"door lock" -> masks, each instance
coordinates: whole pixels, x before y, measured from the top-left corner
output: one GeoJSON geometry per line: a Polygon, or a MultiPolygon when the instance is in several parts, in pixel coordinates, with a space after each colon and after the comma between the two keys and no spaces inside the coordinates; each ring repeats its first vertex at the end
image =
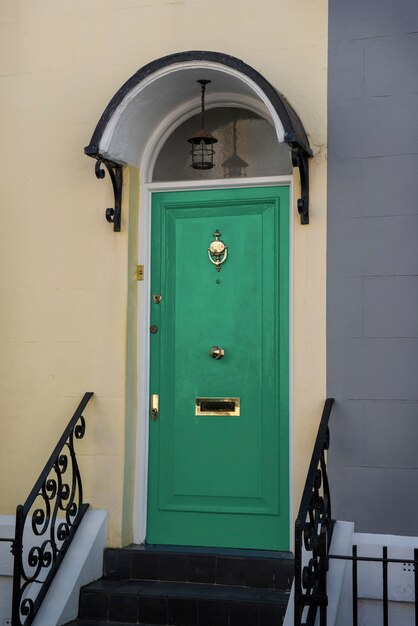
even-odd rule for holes
{"type": "Polygon", "coordinates": [[[223,349],[221,347],[217,346],[212,346],[209,352],[209,354],[213,359],[218,360],[222,359],[223,358],[225,353],[223,349]]]}
{"type": "Polygon", "coordinates": [[[155,421],[157,420],[159,413],[159,395],[157,394],[152,394],[151,399],[151,410],[152,420],[155,421]]]}

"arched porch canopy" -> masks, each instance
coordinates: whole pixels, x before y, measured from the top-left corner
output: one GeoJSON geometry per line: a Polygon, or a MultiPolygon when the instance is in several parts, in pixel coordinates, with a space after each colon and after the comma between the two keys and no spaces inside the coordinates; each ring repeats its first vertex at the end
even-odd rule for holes
{"type": "Polygon", "coordinates": [[[218,52],[190,51],[177,53],[156,60],[142,67],[116,92],[100,118],[89,144],[85,149],[86,154],[97,159],[96,174],[101,179],[105,173],[101,166],[102,162],[106,166],[112,179],[115,195],[115,208],[107,211],[106,218],[114,224],[114,230],[120,230],[120,199],[122,184],[122,166],[128,164],[140,167],[158,147],[158,142],[184,120],[200,110],[200,92],[195,81],[204,78],[212,81],[207,91],[207,106],[243,106],[259,113],[274,125],[278,141],[288,143],[292,149],[293,166],[300,168],[302,196],[297,202],[302,223],[308,223],[309,186],[308,181],[308,159],[312,154],[307,136],[299,117],[287,101],[261,74],[239,59],[218,52]]]}

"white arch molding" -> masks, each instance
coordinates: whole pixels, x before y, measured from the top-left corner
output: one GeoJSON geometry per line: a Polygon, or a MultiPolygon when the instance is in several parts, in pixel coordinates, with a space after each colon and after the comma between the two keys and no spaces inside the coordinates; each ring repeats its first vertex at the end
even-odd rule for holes
{"type": "MultiPolygon", "coordinates": [[[[138,284],[138,409],[134,501],[134,542],[143,544],[146,534],[146,504],[147,500],[149,392],[150,238],[151,225],[150,212],[152,192],[158,190],[201,189],[263,185],[288,185],[293,199],[293,176],[268,177],[252,179],[230,179],[165,183],[152,183],[152,173],[158,155],[166,140],[179,125],[200,111],[200,94],[195,81],[202,77],[212,81],[206,100],[207,108],[220,107],[243,107],[255,112],[274,126],[278,142],[291,145],[293,164],[301,170],[302,198],[297,201],[307,206],[298,207],[303,223],[308,223],[308,158],[311,152],[304,129],[290,105],[284,101],[295,117],[285,116],[269,90],[283,103],[282,98],[260,75],[237,59],[216,53],[182,53],[161,59],[140,70],[116,93],[101,117],[85,153],[97,159],[96,174],[101,179],[101,163],[105,164],[111,177],[115,194],[115,208],[121,205],[122,177],[122,166],[127,164],[140,168],[139,252],[138,263],[145,266],[144,280],[138,284]],[[214,59],[208,60],[205,54],[229,60],[229,65],[214,59]],[[204,57],[179,61],[178,58],[188,55],[204,57]]],[[[293,306],[292,283],[290,279],[290,348],[292,344],[292,310],[293,306]]],[[[291,232],[291,260],[292,256],[293,237],[291,232]]],[[[290,353],[290,373],[293,359],[290,353]]],[[[290,417],[293,405],[290,401],[290,417]]],[[[291,261],[291,277],[293,272],[291,261]]]]}
{"type": "Polygon", "coordinates": [[[228,102],[253,109],[264,117],[269,117],[275,128],[279,144],[285,141],[285,130],[276,110],[261,88],[251,79],[235,69],[214,62],[202,61],[188,61],[174,64],[156,71],[132,88],[121,101],[104,128],[99,145],[99,151],[102,156],[116,162],[141,167],[146,147],[155,135],[161,134],[161,125],[168,126],[185,112],[191,114],[200,110],[200,93],[195,83],[202,75],[212,81],[206,97],[207,107],[226,106],[228,102]]]}

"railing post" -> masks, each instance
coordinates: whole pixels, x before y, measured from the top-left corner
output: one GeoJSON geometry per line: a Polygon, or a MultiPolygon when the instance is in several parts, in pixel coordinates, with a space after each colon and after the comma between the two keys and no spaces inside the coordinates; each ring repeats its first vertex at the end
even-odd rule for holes
{"type": "Polygon", "coordinates": [[[418,626],[418,550],[416,547],[414,550],[414,573],[415,601],[415,626],[418,626]]]}
{"type": "Polygon", "coordinates": [[[352,565],[352,606],[353,622],[353,626],[358,626],[358,594],[357,571],[357,545],[352,545],[352,558],[353,556],[352,565]]]}
{"type": "Polygon", "coordinates": [[[319,582],[320,610],[320,626],[327,626],[327,608],[328,604],[327,587],[328,556],[328,549],[327,551],[328,543],[327,532],[326,528],[322,527],[319,539],[319,582]]]}
{"type": "Polygon", "coordinates": [[[20,626],[20,594],[21,574],[23,545],[24,518],[22,505],[18,505],[16,509],[15,536],[12,548],[12,553],[14,558],[13,577],[12,602],[12,626],[20,626]]]}
{"type": "Polygon", "coordinates": [[[301,620],[303,607],[301,604],[302,590],[301,586],[302,574],[302,523],[300,519],[296,519],[295,526],[295,558],[294,581],[294,626],[301,626],[301,620]]]}
{"type": "Polygon", "coordinates": [[[388,551],[387,546],[384,546],[383,549],[382,571],[383,581],[383,626],[388,626],[388,560],[387,562],[388,555],[388,551]]]}

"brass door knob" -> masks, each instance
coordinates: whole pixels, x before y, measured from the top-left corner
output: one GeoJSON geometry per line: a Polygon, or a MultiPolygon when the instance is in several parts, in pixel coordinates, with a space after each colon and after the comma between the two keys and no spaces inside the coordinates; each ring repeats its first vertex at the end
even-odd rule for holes
{"type": "Polygon", "coordinates": [[[223,358],[225,353],[223,349],[221,347],[217,346],[212,346],[209,352],[209,355],[214,359],[219,360],[223,358]]]}

